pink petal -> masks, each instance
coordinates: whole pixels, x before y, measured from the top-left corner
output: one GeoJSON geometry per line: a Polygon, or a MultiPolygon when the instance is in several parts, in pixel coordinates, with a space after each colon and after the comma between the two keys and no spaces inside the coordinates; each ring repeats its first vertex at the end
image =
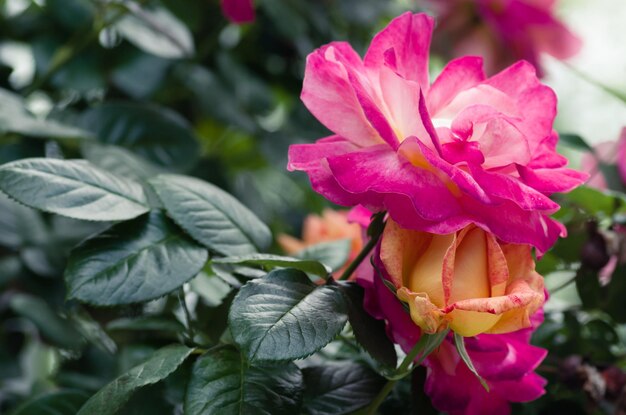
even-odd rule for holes
{"type": "Polygon", "coordinates": [[[497,173],[492,173],[484,170],[480,167],[475,165],[469,165],[472,176],[476,181],[489,195],[512,201],[522,209],[527,210],[535,210],[544,213],[553,213],[559,209],[559,205],[540,192],[511,176],[497,173]]]}
{"type": "Polygon", "coordinates": [[[353,72],[362,71],[362,64],[360,58],[348,44],[343,42],[334,42],[311,53],[307,58],[303,87],[301,98],[304,104],[318,120],[330,130],[352,142],[359,145],[370,145],[382,142],[379,135],[369,122],[360,103],[348,74],[348,68],[353,72]]]}
{"type": "Polygon", "coordinates": [[[618,140],[618,155],[617,166],[623,183],[626,183],[626,127],[622,129],[620,137],[618,140]]]}
{"type": "Polygon", "coordinates": [[[568,192],[588,180],[590,174],[566,168],[548,169],[532,169],[518,165],[517,169],[520,175],[521,180],[528,186],[542,193],[549,195],[558,192],[568,192]]]}
{"type": "Polygon", "coordinates": [[[395,69],[403,78],[417,82],[424,89],[428,88],[429,83],[428,70],[428,60],[430,43],[435,19],[425,14],[415,14],[408,12],[396,18],[384,29],[374,37],[364,59],[365,66],[369,69],[375,71],[386,63],[385,61],[395,63],[395,69]],[[385,53],[390,53],[393,58],[389,55],[385,59],[385,53]]]}
{"type": "Polygon", "coordinates": [[[466,56],[451,61],[446,65],[441,73],[433,83],[428,93],[428,109],[431,114],[437,114],[442,108],[450,103],[454,97],[463,91],[476,86],[485,79],[483,68],[483,61],[482,57],[466,56]]]}
{"type": "Polygon", "coordinates": [[[288,156],[289,159],[287,167],[289,171],[303,171],[307,173],[311,182],[312,188],[319,193],[323,194],[328,198],[338,204],[347,206],[354,205],[358,203],[355,197],[339,186],[332,174],[328,166],[327,158],[339,154],[343,154],[358,149],[355,145],[344,139],[338,136],[331,136],[326,138],[318,140],[315,144],[299,144],[290,146],[288,156]]]}
{"type": "Polygon", "coordinates": [[[224,14],[231,22],[239,24],[252,22],[255,18],[254,6],[253,5],[253,0],[221,0],[222,10],[224,14]]]}

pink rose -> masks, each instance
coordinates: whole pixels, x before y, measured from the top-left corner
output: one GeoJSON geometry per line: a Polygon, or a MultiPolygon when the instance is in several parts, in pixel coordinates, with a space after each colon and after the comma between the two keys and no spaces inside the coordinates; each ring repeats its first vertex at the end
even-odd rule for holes
{"type": "MultiPolygon", "coordinates": [[[[363,247],[361,225],[350,220],[348,211],[337,211],[330,209],[325,209],[321,216],[317,215],[310,215],[304,220],[302,234],[302,241],[291,236],[283,234],[279,235],[277,239],[279,244],[287,254],[295,254],[300,251],[309,246],[324,242],[334,241],[344,239],[350,239],[351,243],[350,254],[344,266],[333,274],[336,277],[340,276],[347,267],[356,257],[363,247]]],[[[369,219],[368,215],[365,220],[369,219]]]]}
{"type": "Polygon", "coordinates": [[[222,11],[227,18],[232,22],[238,24],[248,23],[254,21],[255,17],[255,13],[253,4],[253,0],[221,0],[222,11]]]}
{"type": "MultiPolygon", "coordinates": [[[[450,336],[442,344],[437,351],[427,357],[423,364],[428,368],[424,392],[430,397],[435,408],[453,415],[487,414],[494,415],[506,415],[510,413],[510,402],[528,402],[536,399],[545,393],[544,387],[547,382],[534,372],[548,352],[530,344],[530,338],[533,330],[540,325],[543,319],[543,313],[540,309],[531,318],[531,327],[504,334],[481,334],[475,337],[465,339],[467,351],[479,374],[486,380],[491,392],[485,391],[477,379],[467,368],[456,351],[450,336]]],[[[398,300],[371,267],[361,267],[358,271],[357,281],[365,290],[365,309],[376,318],[386,320],[388,336],[401,346],[405,352],[409,352],[421,336],[421,330],[414,322],[398,300]]],[[[377,267],[383,267],[381,262],[378,258],[377,267]]]]}
{"type": "Polygon", "coordinates": [[[470,54],[484,56],[488,73],[493,73],[520,59],[526,60],[535,66],[540,73],[539,54],[545,52],[558,59],[566,59],[577,53],[581,46],[581,41],[564,26],[554,15],[555,0],[429,0],[437,12],[439,24],[436,31],[438,42],[436,43],[437,49],[456,57],[470,54]]]}
{"type": "Polygon", "coordinates": [[[434,19],[426,15],[406,13],[395,19],[374,38],[363,61],[347,43],[334,42],[315,51],[308,56],[302,95],[303,104],[334,134],[313,143],[290,146],[288,169],[306,171],[315,190],[334,202],[346,206],[361,204],[375,211],[386,210],[402,227],[440,234],[453,233],[473,223],[507,242],[532,244],[542,252],[547,250],[566,229],[548,216],[560,207],[548,197],[551,193],[571,190],[585,180],[587,175],[565,168],[567,160],[556,153],[557,135],[552,128],[556,110],[556,98],[552,90],[539,82],[532,66],[525,62],[519,62],[491,78],[485,78],[480,57],[464,57],[450,62],[431,85],[428,73],[428,54],[434,19]]]}

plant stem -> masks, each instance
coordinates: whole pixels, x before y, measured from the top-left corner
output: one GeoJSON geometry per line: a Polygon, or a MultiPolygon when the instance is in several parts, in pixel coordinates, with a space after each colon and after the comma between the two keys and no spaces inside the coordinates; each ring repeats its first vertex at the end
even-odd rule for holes
{"type": "Polygon", "coordinates": [[[597,87],[607,93],[620,100],[626,104],[626,95],[623,93],[614,89],[591,77],[577,68],[571,64],[567,63],[562,63],[567,67],[575,74],[580,78],[589,83],[597,87]]]}
{"type": "Polygon", "coordinates": [[[371,252],[376,245],[381,236],[385,226],[384,218],[387,212],[379,212],[373,216],[372,221],[368,228],[367,233],[370,237],[370,239],[366,245],[362,249],[356,257],[338,279],[339,280],[345,280],[349,278],[361,263],[371,252]]]}
{"type": "Polygon", "coordinates": [[[571,283],[575,282],[577,275],[574,275],[574,276],[570,278],[566,281],[558,286],[551,290],[549,290],[550,294],[553,295],[557,292],[565,288],[571,284],[571,283]]]}
{"type": "MultiPolygon", "coordinates": [[[[368,415],[375,415],[379,407],[393,388],[399,379],[392,379],[387,382],[369,406],[365,414],[368,415]]],[[[396,371],[396,373],[405,373],[405,376],[409,374],[407,370],[408,368],[422,350],[423,346],[422,342],[417,342],[411,351],[406,356],[396,371]]]]}
{"type": "Polygon", "coordinates": [[[379,238],[371,238],[368,242],[359,253],[355,259],[342,274],[339,278],[339,280],[345,280],[349,278],[353,274],[356,269],[361,263],[370,253],[377,243],[379,238]]]}

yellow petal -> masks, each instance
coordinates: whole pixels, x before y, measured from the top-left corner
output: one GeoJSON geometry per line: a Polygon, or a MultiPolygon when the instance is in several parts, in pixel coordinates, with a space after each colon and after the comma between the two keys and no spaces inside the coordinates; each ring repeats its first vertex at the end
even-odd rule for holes
{"type": "Polygon", "coordinates": [[[442,330],[446,327],[447,323],[441,310],[432,303],[427,294],[410,292],[406,287],[401,287],[397,292],[397,297],[402,301],[409,304],[411,318],[425,333],[432,334],[442,330]]]}
{"type": "Polygon", "coordinates": [[[454,274],[449,302],[450,304],[461,300],[477,298],[486,298],[490,296],[490,283],[488,275],[487,248],[485,234],[483,230],[478,228],[474,228],[466,234],[460,243],[456,251],[454,274]]]}
{"type": "Polygon", "coordinates": [[[447,235],[433,235],[432,239],[428,247],[419,258],[415,264],[409,278],[408,285],[409,290],[415,293],[426,293],[432,302],[432,303],[441,308],[445,306],[442,278],[444,257],[454,240],[454,233],[447,235]]]}

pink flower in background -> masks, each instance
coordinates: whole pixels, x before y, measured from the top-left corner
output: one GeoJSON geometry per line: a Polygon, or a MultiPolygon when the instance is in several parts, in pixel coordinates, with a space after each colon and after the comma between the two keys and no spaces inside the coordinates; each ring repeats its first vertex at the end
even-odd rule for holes
{"type": "Polygon", "coordinates": [[[253,0],[221,0],[222,11],[227,18],[232,22],[238,24],[248,23],[254,21],[255,15],[253,0]]]}
{"type": "Polygon", "coordinates": [[[595,154],[585,153],[581,160],[581,170],[588,173],[591,177],[585,184],[600,190],[606,190],[608,187],[606,180],[603,175],[598,166],[598,159],[602,162],[611,165],[617,165],[618,170],[623,184],[626,184],[626,127],[624,127],[621,132],[620,136],[617,141],[609,141],[598,144],[594,146],[595,154]]]}
{"type": "Polygon", "coordinates": [[[407,13],[395,19],[374,38],[363,61],[347,43],[335,42],[316,50],[308,56],[302,95],[303,104],[334,134],[311,144],[291,145],[288,169],[306,171],[314,189],[333,202],[347,206],[361,204],[374,211],[386,210],[402,227],[440,234],[453,233],[472,223],[508,242],[532,244],[543,252],[549,248],[566,229],[548,216],[560,207],[547,196],[555,192],[568,191],[583,182],[587,175],[565,168],[567,160],[556,153],[557,136],[552,127],[556,111],[556,98],[552,90],[539,82],[531,65],[521,61],[489,79],[484,76],[481,57],[465,57],[451,61],[431,85],[428,73],[428,54],[434,20],[427,15],[407,13]]]}
{"type": "Polygon", "coordinates": [[[285,252],[292,255],[311,245],[344,239],[350,239],[351,243],[350,254],[344,267],[334,273],[335,276],[340,275],[346,267],[358,254],[361,250],[363,245],[361,225],[351,221],[347,211],[337,211],[330,209],[324,209],[321,216],[315,215],[308,215],[303,224],[302,241],[291,236],[283,234],[279,235],[277,239],[279,244],[285,252]]]}
{"type": "Polygon", "coordinates": [[[581,46],[581,41],[553,16],[556,0],[429,0],[438,16],[437,37],[436,49],[454,57],[466,55],[479,55],[484,57],[488,73],[493,73],[520,59],[526,60],[535,66],[540,74],[539,54],[545,52],[558,59],[566,59],[577,53],[581,46]]]}
{"type": "MultiPolygon", "coordinates": [[[[505,415],[510,413],[510,402],[528,402],[536,399],[545,393],[544,387],[547,381],[534,372],[548,352],[530,344],[530,338],[533,330],[540,325],[544,315],[540,309],[531,319],[532,327],[505,334],[482,334],[465,340],[468,353],[479,374],[484,378],[490,388],[490,392],[485,391],[477,379],[467,368],[456,351],[451,338],[446,339],[439,348],[424,361],[427,371],[425,390],[435,408],[453,415],[487,414],[494,415],[505,415]]],[[[357,281],[365,290],[365,309],[376,318],[386,320],[388,336],[406,352],[410,351],[420,337],[421,331],[391,291],[384,284],[381,277],[375,274],[371,267],[360,267],[357,281]]],[[[378,268],[383,264],[378,260],[378,268]]]]}

